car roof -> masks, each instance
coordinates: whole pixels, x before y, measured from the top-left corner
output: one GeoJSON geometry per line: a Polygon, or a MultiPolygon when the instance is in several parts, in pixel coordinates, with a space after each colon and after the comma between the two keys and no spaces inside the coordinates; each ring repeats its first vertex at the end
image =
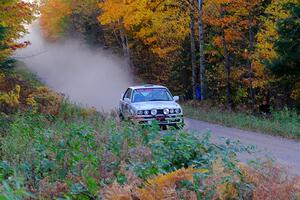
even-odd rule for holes
{"type": "Polygon", "coordinates": [[[130,88],[134,90],[137,89],[152,88],[167,88],[165,87],[160,85],[146,84],[144,85],[131,86],[130,88]]]}

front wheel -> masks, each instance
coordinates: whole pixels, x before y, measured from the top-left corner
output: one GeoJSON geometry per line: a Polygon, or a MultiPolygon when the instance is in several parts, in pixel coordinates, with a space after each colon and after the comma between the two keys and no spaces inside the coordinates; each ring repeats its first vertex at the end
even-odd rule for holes
{"type": "Polygon", "coordinates": [[[185,125],[184,120],[182,120],[182,123],[176,124],[174,126],[175,129],[178,130],[183,129],[185,125]]]}
{"type": "Polygon", "coordinates": [[[177,124],[173,126],[176,130],[180,130],[183,129],[184,125],[183,127],[183,124],[177,124]]]}
{"type": "Polygon", "coordinates": [[[167,128],[168,130],[167,125],[162,125],[160,126],[161,130],[167,130],[167,128]]]}

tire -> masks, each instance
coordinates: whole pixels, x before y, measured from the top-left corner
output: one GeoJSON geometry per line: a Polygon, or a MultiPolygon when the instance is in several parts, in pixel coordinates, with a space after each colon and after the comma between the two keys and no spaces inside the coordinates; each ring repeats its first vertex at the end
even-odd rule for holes
{"type": "Polygon", "coordinates": [[[174,127],[176,130],[180,130],[184,128],[185,124],[184,125],[184,121],[180,124],[175,124],[174,127]]]}

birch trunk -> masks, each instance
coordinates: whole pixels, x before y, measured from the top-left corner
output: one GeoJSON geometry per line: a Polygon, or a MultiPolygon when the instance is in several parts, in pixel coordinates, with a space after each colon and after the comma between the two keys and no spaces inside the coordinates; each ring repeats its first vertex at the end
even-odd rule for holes
{"type": "Polygon", "coordinates": [[[124,58],[125,56],[126,61],[130,67],[132,66],[130,54],[130,50],[128,42],[128,40],[127,36],[121,28],[120,31],[120,35],[121,41],[123,52],[124,58]]]}

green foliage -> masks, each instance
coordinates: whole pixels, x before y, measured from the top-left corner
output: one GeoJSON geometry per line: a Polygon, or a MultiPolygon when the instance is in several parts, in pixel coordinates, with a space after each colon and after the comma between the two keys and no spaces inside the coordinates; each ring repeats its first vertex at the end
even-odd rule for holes
{"type": "Polygon", "coordinates": [[[66,184],[66,189],[56,193],[57,197],[67,196],[73,199],[87,199],[97,196],[99,189],[106,184],[116,181],[122,185],[128,182],[127,175],[120,169],[124,167],[143,179],[162,173],[170,172],[176,169],[192,166],[201,168],[212,169],[213,162],[220,154],[227,168],[239,173],[235,163],[235,149],[229,145],[217,146],[211,143],[208,136],[198,139],[185,132],[173,132],[160,134],[158,126],[148,127],[137,127],[131,124],[119,124],[112,119],[103,116],[96,113],[87,117],[81,115],[81,109],[66,103],[62,107],[61,116],[53,117],[41,114],[21,113],[13,115],[13,121],[10,125],[7,134],[1,138],[1,152],[3,161],[0,168],[1,176],[6,181],[16,172],[34,188],[41,190],[38,186],[45,181],[49,184],[54,184],[59,180],[66,184]]]}
{"type": "Polygon", "coordinates": [[[299,30],[300,23],[299,16],[300,18],[300,8],[299,4],[294,4],[290,3],[285,5],[285,9],[291,13],[291,16],[283,20],[279,21],[277,25],[278,27],[279,39],[275,43],[275,48],[278,55],[278,58],[269,63],[269,67],[273,73],[275,75],[279,78],[278,83],[282,87],[289,97],[297,101],[300,101],[300,67],[300,28],[299,30]]]}
{"type": "Polygon", "coordinates": [[[26,198],[33,197],[27,190],[25,186],[23,178],[17,177],[15,169],[6,162],[0,161],[0,199],[3,200],[20,200],[26,198]]]}

